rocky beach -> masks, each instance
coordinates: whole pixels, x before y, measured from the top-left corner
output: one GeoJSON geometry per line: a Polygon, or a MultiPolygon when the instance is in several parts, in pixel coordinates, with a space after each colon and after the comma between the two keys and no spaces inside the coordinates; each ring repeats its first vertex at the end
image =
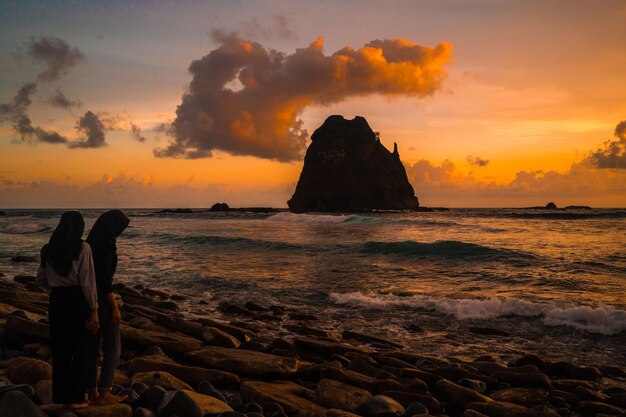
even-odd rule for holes
{"type": "Polygon", "coordinates": [[[135,285],[117,284],[115,289],[122,305],[122,359],[116,374],[114,391],[128,397],[124,403],[69,411],[51,403],[51,371],[46,291],[36,286],[32,276],[20,275],[0,282],[0,415],[4,417],[40,417],[44,416],[81,417],[204,417],[357,416],[370,417],[427,415],[477,417],[625,416],[626,410],[626,371],[610,363],[582,363],[552,360],[524,351],[506,358],[493,355],[467,356],[435,356],[384,336],[345,330],[340,333],[316,324],[317,317],[280,305],[264,305],[253,300],[240,304],[221,302],[215,315],[195,319],[180,312],[178,305],[186,297],[135,285]]]}

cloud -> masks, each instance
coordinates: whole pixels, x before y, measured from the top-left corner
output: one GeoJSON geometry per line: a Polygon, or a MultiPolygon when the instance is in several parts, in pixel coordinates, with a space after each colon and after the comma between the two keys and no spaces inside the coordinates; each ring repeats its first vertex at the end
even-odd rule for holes
{"type": "Polygon", "coordinates": [[[590,153],[587,158],[587,162],[594,167],[604,169],[626,169],[626,120],[619,122],[615,129],[614,134],[617,140],[610,141],[612,140],[606,141],[603,145],[603,147],[591,152],[590,153]]]}
{"type": "Polygon", "coordinates": [[[16,94],[10,103],[0,104],[0,123],[7,121],[11,122],[13,128],[23,142],[41,142],[53,144],[63,143],[67,143],[67,139],[55,131],[47,130],[37,126],[33,126],[32,122],[27,113],[28,109],[32,103],[32,96],[36,93],[37,85],[34,83],[24,83],[18,90],[16,94]]]}
{"type": "Polygon", "coordinates": [[[26,50],[25,53],[33,62],[44,65],[45,69],[38,75],[37,80],[50,82],[58,80],[62,76],[66,75],[69,70],[84,59],[83,53],[79,49],[72,47],[64,40],[54,36],[40,36],[39,38],[31,37],[24,45],[26,50]]]}
{"type": "Polygon", "coordinates": [[[583,162],[572,164],[569,170],[564,172],[550,171],[518,171],[514,179],[508,182],[500,183],[487,179],[476,178],[472,173],[466,173],[457,168],[453,162],[446,160],[438,165],[426,160],[421,160],[414,163],[405,163],[408,178],[422,204],[427,206],[444,205],[456,206],[460,202],[469,207],[525,206],[542,205],[550,201],[557,201],[559,205],[579,204],[588,205],[600,205],[613,204],[617,206],[622,205],[626,198],[626,172],[611,171],[594,168],[583,162]]]}
{"type": "Polygon", "coordinates": [[[155,176],[147,174],[132,175],[123,171],[116,175],[105,174],[97,181],[82,186],[69,180],[65,182],[48,181],[14,181],[0,176],[0,200],[8,207],[52,208],[57,207],[142,207],[150,208],[159,207],[209,207],[217,202],[226,202],[232,207],[261,206],[286,207],[286,202],[293,192],[296,184],[281,184],[266,186],[234,186],[216,183],[195,186],[188,184],[169,186],[160,184],[155,176]]]}
{"type": "Polygon", "coordinates": [[[480,167],[484,167],[488,165],[490,161],[485,159],[480,158],[478,155],[468,155],[466,159],[469,164],[480,167]]]}
{"type": "Polygon", "coordinates": [[[45,101],[55,107],[66,109],[76,108],[80,107],[82,103],[78,100],[72,100],[65,95],[61,90],[57,88],[54,94],[49,97],[49,98],[45,101]]]}
{"type": "Polygon", "coordinates": [[[305,47],[288,54],[265,48],[259,43],[247,41],[234,34],[225,34],[216,30],[214,36],[222,45],[191,64],[189,70],[193,78],[176,111],[176,117],[166,131],[173,138],[166,148],[155,149],[154,154],[158,157],[174,157],[195,158],[210,157],[215,149],[238,155],[249,155],[281,161],[293,161],[301,158],[306,147],[308,135],[299,116],[306,106],[317,104],[325,105],[338,102],[350,97],[377,94],[392,96],[424,97],[437,91],[446,75],[443,66],[451,58],[451,44],[442,43],[433,48],[418,45],[402,39],[375,40],[356,50],[346,46],[331,55],[324,55],[322,37],[305,47]],[[228,88],[234,79],[242,85],[239,89],[228,88]]]}
{"type": "Polygon", "coordinates": [[[134,138],[140,142],[145,142],[146,140],[145,136],[142,135],[142,130],[140,127],[133,123],[131,123],[131,134],[133,138],[134,138]]]}
{"type": "Polygon", "coordinates": [[[87,111],[78,121],[76,127],[77,131],[83,134],[82,140],[71,143],[70,147],[75,148],[97,148],[106,146],[105,139],[105,126],[98,116],[91,111],[87,111]]]}
{"type": "Polygon", "coordinates": [[[253,39],[259,38],[278,39],[294,39],[296,36],[295,32],[291,29],[287,17],[283,15],[278,14],[273,16],[272,24],[265,26],[263,25],[255,18],[242,22],[243,32],[246,37],[253,39]]]}

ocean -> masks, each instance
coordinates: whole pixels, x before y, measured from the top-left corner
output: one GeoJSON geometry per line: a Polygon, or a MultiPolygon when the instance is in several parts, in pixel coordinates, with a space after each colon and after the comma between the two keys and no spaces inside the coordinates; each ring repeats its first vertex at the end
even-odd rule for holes
{"type": "MultiPolygon", "coordinates": [[[[474,358],[485,353],[505,357],[525,352],[593,364],[626,365],[626,209],[603,209],[558,211],[502,209],[451,209],[447,211],[406,213],[374,213],[349,215],[272,213],[226,213],[158,214],[156,209],[128,209],[131,224],[118,241],[119,263],[116,280],[133,286],[137,284],[186,296],[187,300],[177,302],[191,316],[221,316],[216,310],[220,302],[275,304],[319,317],[308,326],[334,331],[353,330],[383,335],[431,354],[474,358]]],[[[17,274],[35,275],[37,264],[12,262],[15,255],[37,256],[58,221],[63,210],[7,210],[0,223],[0,279],[10,280],[17,274]]],[[[86,233],[102,210],[81,210],[86,220],[86,233]]]]}

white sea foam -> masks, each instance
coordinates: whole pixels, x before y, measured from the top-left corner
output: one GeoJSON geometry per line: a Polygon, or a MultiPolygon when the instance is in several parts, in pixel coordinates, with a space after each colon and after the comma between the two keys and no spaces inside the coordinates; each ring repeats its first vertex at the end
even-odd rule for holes
{"type": "Polygon", "coordinates": [[[48,230],[50,227],[46,225],[39,224],[33,223],[13,223],[11,224],[7,224],[1,231],[7,234],[27,234],[40,232],[48,230]]]}
{"type": "Polygon", "coordinates": [[[609,306],[595,308],[587,306],[559,307],[549,303],[538,303],[515,298],[461,299],[456,299],[444,297],[438,298],[425,295],[415,295],[408,297],[402,297],[389,294],[377,295],[366,295],[359,292],[351,293],[331,293],[330,298],[336,304],[352,306],[382,309],[393,308],[417,308],[434,311],[453,316],[460,320],[473,319],[489,319],[506,316],[541,317],[545,325],[552,326],[567,326],[578,330],[607,335],[614,335],[626,331],[626,311],[616,309],[609,306]]]}

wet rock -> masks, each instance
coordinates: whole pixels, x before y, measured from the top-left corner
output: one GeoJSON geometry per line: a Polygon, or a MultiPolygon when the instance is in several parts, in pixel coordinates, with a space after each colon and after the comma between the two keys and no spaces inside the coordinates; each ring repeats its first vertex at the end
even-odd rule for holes
{"type": "Polygon", "coordinates": [[[410,417],[410,416],[419,415],[428,415],[429,411],[427,407],[419,402],[413,402],[406,407],[404,415],[410,417]]]}
{"type": "Polygon", "coordinates": [[[136,383],[141,382],[149,386],[160,386],[167,390],[192,390],[191,386],[180,380],[167,372],[158,371],[154,372],[140,372],[133,375],[132,379],[132,383],[136,383]]]}
{"type": "Polygon", "coordinates": [[[606,401],[607,402],[612,405],[621,408],[626,409],[626,393],[622,392],[623,393],[616,393],[611,395],[606,401]]]}
{"type": "Polygon", "coordinates": [[[550,402],[554,402],[554,400],[558,398],[560,402],[556,402],[557,405],[564,401],[569,404],[576,406],[583,400],[580,397],[572,393],[566,391],[556,390],[552,390],[549,395],[550,402]]]}
{"type": "Polygon", "coordinates": [[[594,401],[581,401],[579,405],[580,408],[584,413],[594,415],[600,414],[613,415],[618,415],[626,413],[625,409],[613,406],[605,403],[594,401]]]}
{"type": "Polygon", "coordinates": [[[46,379],[48,380],[41,380],[36,384],[35,388],[36,398],[40,404],[49,404],[53,402],[52,397],[52,380],[46,379]]]}
{"type": "Polygon", "coordinates": [[[33,256],[25,255],[16,255],[11,258],[11,261],[18,263],[35,263],[39,261],[37,257],[33,256]]]}
{"type": "Polygon", "coordinates": [[[438,381],[445,379],[438,375],[428,372],[421,370],[409,368],[403,368],[401,375],[403,377],[409,377],[416,378],[425,382],[430,386],[428,387],[434,387],[438,381]]]}
{"type": "Polygon", "coordinates": [[[188,352],[185,356],[191,360],[211,368],[234,373],[241,376],[273,378],[286,378],[295,375],[300,365],[299,361],[293,358],[281,357],[260,352],[240,349],[230,349],[219,347],[207,347],[192,352],[188,352]]]}
{"type": "MultiPolygon", "coordinates": [[[[259,381],[246,381],[241,384],[240,396],[247,402],[254,402],[262,404],[273,402],[279,404],[288,416],[309,417],[318,417],[328,411],[323,407],[309,400],[302,397],[307,389],[296,384],[288,382],[279,382],[271,383],[259,381]]],[[[272,410],[267,404],[264,408],[267,416],[272,410]]]]}
{"type": "Polygon", "coordinates": [[[471,389],[455,384],[450,381],[444,379],[437,382],[436,387],[437,393],[439,394],[438,398],[450,403],[460,409],[465,409],[469,403],[480,402],[489,402],[491,399],[471,389]]]}
{"type": "Polygon", "coordinates": [[[542,358],[537,355],[531,354],[527,354],[511,362],[508,366],[515,367],[520,367],[526,365],[533,365],[537,367],[540,371],[544,372],[548,369],[548,365],[546,361],[542,358]]]}
{"type": "Polygon", "coordinates": [[[12,279],[16,282],[21,284],[34,283],[36,278],[34,276],[28,275],[17,275],[12,279]]]}
{"type": "Polygon", "coordinates": [[[376,381],[374,378],[356,372],[334,367],[325,367],[320,370],[320,377],[323,378],[330,379],[338,381],[373,392],[377,390],[376,381]]]}
{"type": "Polygon", "coordinates": [[[34,387],[40,380],[51,379],[52,377],[52,367],[46,362],[36,359],[24,357],[19,357],[11,360],[6,370],[6,375],[13,383],[20,384],[26,384],[34,387]]]}
{"type": "Polygon", "coordinates": [[[29,399],[34,400],[36,397],[35,391],[32,386],[25,384],[9,384],[11,385],[0,386],[0,400],[8,393],[14,391],[19,391],[26,395],[29,399]]]}
{"type": "Polygon", "coordinates": [[[548,368],[548,372],[550,375],[568,378],[586,380],[593,381],[597,381],[602,378],[602,374],[598,368],[587,366],[581,366],[562,361],[560,362],[554,362],[549,364],[548,368]]]}
{"type": "Polygon", "coordinates": [[[499,390],[491,393],[489,397],[496,401],[507,402],[522,405],[527,404],[540,403],[546,400],[548,395],[548,390],[537,388],[509,388],[507,389],[499,390]]]}
{"type": "Polygon", "coordinates": [[[238,348],[241,343],[237,338],[219,329],[212,327],[205,327],[202,334],[202,338],[205,343],[212,346],[218,346],[230,348],[238,348]]]}
{"type": "Polygon", "coordinates": [[[393,348],[402,349],[407,346],[403,344],[395,341],[390,340],[387,338],[368,334],[356,332],[355,331],[345,330],[342,334],[342,339],[349,340],[366,343],[379,343],[393,347],[393,348]]]}
{"type": "Polygon", "coordinates": [[[254,317],[254,313],[246,308],[241,306],[236,305],[228,302],[220,303],[217,309],[221,313],[229,315],[233,315],[249,317],[254,317]]]}
{"type": "Polygon", "coordinates": [[[14,313],[8,316],[5,328],[8,332],[16,333],[40,339],[49,339],[50,333],[48,324],[36,322],[14,313]]]}
{"type": "Polygon", "coordinates": [[[304,321],[316,321],[320,319],[316,316],[311,314],[295,312],[291,312],[293,313],[288,313],[288,317],[293,320],[304,321]]]}
{"type": "Polygon", "coordinates": [[[157,346],[164,350],[169,352],[183,354],[187,352],[199,349],[203,346],[200,340],[179,333],[173,332],[163,333],[150,330],[144,330],[136,329],[123,323],[121,325],[122,344],[125,346],[131,346],[141,348],[145,348],[157,346]]]}
{"type": "Polygon", "coordinates": [[[504,382],[515,387],[529,387],[551,389],[550,379],[543,374],[537,373],[530,373],[506,371],[500,371],[494,373],[492,376],[498,380],[498,382],[504,382]]]}
{"type": "Polygon", "coordinates": [[[609,398],[609,396],[603,393],[580,386],[574,388],[572,392],[580,397],[584,400],[594,401],[598,401],[603,402],[609,398]]]}
{"type": "Polygon", "coordinates": [[[138,404],[140,406],[156,412],[164,397],[166,390],[159,386],[152,386],[144,391],[140,396],[138,404]]]}
{"type": "Polygon", "coordinates": [[[325,407],[333,409],[339,409],[347,411],[352,411],[363,402],[372,397],[372,394],[367,390],[349,385],[341,382],[330,379],[321,379],[316,389],[317,397],[317,403],[325,407]]]}
{"type": "Polygon", "coordinates": [[[356,413],[365,417],[387,417],[400,416],[405,413],[404,407],[391,398],[381,395],[377,395],[367,400],[357,407],[355,411],[356,413]]]}
{"type": "Polygon", "coordinates": [[[320,417],[360,417],[357,415],[343,410],[333,409],[329,409],[320,417]]]}
{"type": "Polygon", "coordinates": [[[147,408],[140,407],[136,409],[135,410],[133,414],[133,417],[157,417],[155,413],[147,408]]]}
{"type": "Polygon", "coordinates": [[[179,417],[201,417],[208,413],[217,414],[232,411],[232,408],[222,401],[210,396],[200,394],[187,390],[171,391],[166,393],[158,409],[157,414],[158,417],[169,417],[176,415],[179,417]]]}
{"type": "Polygon", "coordinates": [[[469,331],[475,334],[483,335],[488,336],[495,336],[506,337],[511,335],[507,332],[500,330],[492,328],[486,327],[471,327],[470,326],[469,331]]]}
{"type": "Polygon", "coordinates": [[[133,383],[129,386],[138,394],[141,395],[145,390],[149,388],[150,387],[146,384],[142,382],[136,382],[138,383],[133,383]]]}
{"type": "Polygon", "coordinates": [[[326,340],[315,339],[303,337],[296,337],[294,340],[294,345],[298,351],[303,350],[317,353],[325,357],[329,357],[333,354],[344,355],[348,352],[354,352],[362,354],[366,353],[367,350],[348,344],[339,342],[334,342],[326,340]]]}
{"type": "Polygon", "coordinates": [[[30,398],[22,392],[18,390],[14,390],[5,394],[0,401],[0,416],[7,417],[45,417],[45,414],[32,402],[30,398]]]}
{"type": "Polygon", "coordinates": [[[161,310],[174,311],[180,311],[180,308],[177,303],[169,301],[158,301],[144,296],[140,294],[136,295],[124,294],[123,292],[122,299],[125,304],[152,307],[157,308],[161,310]]]}
{"type": "Polygon", "coordinates": [[[146,295],[152,297],[157,297],[162,299],[166,299],[171,298],[169,294],[163,291],[153,289],[149,288],[145,288],[141,290],[141,294],[146,295]]]}
{"type": "Polygon", "coordinates": [[[486,385],[483,381],[475,380],[467,378],[463,378],[458,381],[458,385],[460,385],[474,390],[479,393],[484,394],[486,393],[487,389],[486,385]]]}
{"type": "Polygon", "coordinates": [[[313,336],[321,338],[336,338],[335,334],[331,332],[324,330],[311,327],[303,325],[295,324],[284,324],[284,329],[292,333],[303,336],[313,336]]]}
{"type": "Polygon", "coordinates": [[[599,385],[595,382],[583,380],[571,379],[552,379],[552,385],[554,389],[563,390],[574,390],[575,388],[580,386],[592,390],[598,390],[600,389],[599,385]]]}
{"type": "Polygon", "coordinates": [[[306,366],[299,369],[297,373],[297,377],[302,380],[315,381],[319,381],[321,378],[321,373],[323,369],[331,367],[336,368],[342,369],[343,368],[340,362],[336,361],[316,365],[306,366]]]}
{"type": "Polygon", "coordinates": [[[474,402],[467,405],[468,409],[474,410],[490,417],[557,417],[560,415],[551,410],[542,410],[529,408],[510,403],[495,401],[489,402],[474,402]]]}
{"type": "Polygon", "coordinates": [[[412,403],[417,402],[421,403],[429,410],[430,414],[436,415],[441,412],[441,405],[439,401],[429,393],[421,394],[402,391],[386,391],[382,393],[382,394],[395,400],[402,405],[406,407],[412,403]]]}

